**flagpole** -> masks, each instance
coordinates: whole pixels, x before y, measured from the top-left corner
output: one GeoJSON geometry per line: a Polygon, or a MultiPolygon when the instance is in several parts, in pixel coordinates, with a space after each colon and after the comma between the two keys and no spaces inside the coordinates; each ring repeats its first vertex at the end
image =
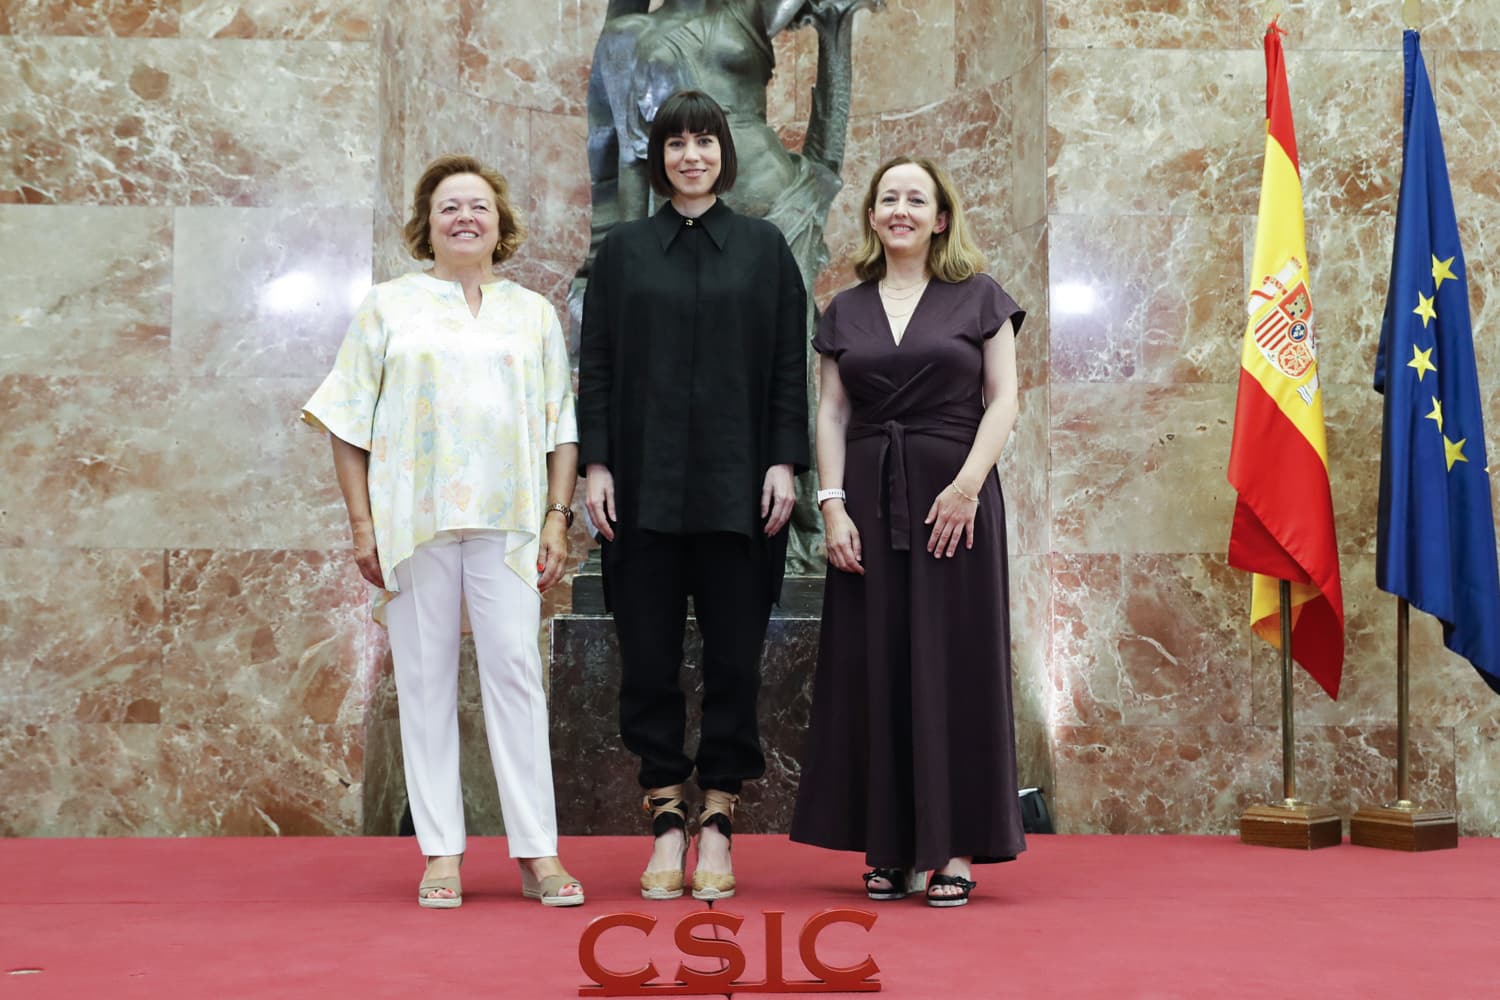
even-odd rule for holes
{"type": "Polygon", "coordinates": [[[1293,644],[1291,583],[1284,579],[1279,581],[1281,658],[1283,784],[1281,801],[1277,804],[1256,805],[1246,810],[1240,817],[1240,840],[1244,844],[1309,850],[1340,845],[1343,839],[1342,820],[1339,814],[1326,807],[1304,803],[1297,799],[1295,769],[1295,708],[1293,688],[1293,644]]]}
{"type": "Polygon", "coordinates": [[[1386,806],[1360,808],[1350,820],[1350,842],[1355,845],[1385,849],[1415,852],[1456,848],[1458,839],[1456,813],[1449,811],[1419,810],[1412,799],[1410,788],[1409,630],[1410,606],[1405,598],[1397,597],[1397,801],[1386,806]]]}
{"type": "Polygon", "coordinates": [[[1279,585],[1281,644],[1282,730],[1283,773],[1283,805],[1290,808],[1296,808],[1294,702],[1292,682],[1293,672],[1292,643],[1292,612],[1290,581],[1280,580],[1279,585]]]}
{"type": "Polygon", "coordinates": [[[1409,605],[1405,598],[1398,598],[1397,605],[1397,795],[1396,808],[1413,809],[1409,786],[1409,605]]]}

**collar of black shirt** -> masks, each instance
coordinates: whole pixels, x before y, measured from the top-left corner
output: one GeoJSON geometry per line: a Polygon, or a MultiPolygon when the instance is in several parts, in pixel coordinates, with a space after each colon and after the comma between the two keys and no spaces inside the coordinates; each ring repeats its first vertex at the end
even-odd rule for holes
{"type": "Polygon", "coordinates": [[[708,210],[695,219],[688,219],[680,214],[670,200],[664,202],[653,218],[653,227],[664,251],[670,248],[677,235],[689,224],[700,225],[708,234],[718,249],[722,251],[727,239],[734,214],[725,204],[722,198],[718,198],[708,210]]]}

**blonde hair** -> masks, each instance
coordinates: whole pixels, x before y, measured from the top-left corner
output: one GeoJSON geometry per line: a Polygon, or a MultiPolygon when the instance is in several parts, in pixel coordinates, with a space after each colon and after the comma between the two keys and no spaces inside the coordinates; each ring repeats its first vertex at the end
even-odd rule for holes
{"type": "Polygon", "coordinates": [[[863,281],[882,279],[887,271],[884,249],[869,220],[878,196],[879,184],[885,173],[895,167],[907,164],[918,166],[932,178],[936,194],[938,211],[947,215],[948,223],[944,231],[933,234],[928,252],[927,269],[935,279],[949,283],[961,281],[985,270],[987,261],[972,240],[956,190],[950,177],[936,162],[924,157],[897,156],[879,166],[870,180],[861,215],[863,237],[861,245],[851,258],[855,274],[863,281]]]}
{"type": "Polygon", "coordinates": [[[410,256],[419,260],[432,260],[435,256],[430,237],[430,216],[433,195],[438,185],[449,177],[461,174],[470,174],[480,177],[493,191],[496,198],[495,207],[499,231],[499,238],[491,263],[496,266],[514,255],[526,238],[526,233],[508,199],[508,183],[502,174],[473,157],[451,154],[440,156],[429,163],[417,183],[413,198],[412,213],[403,228],[403,237],[410,256]]]}

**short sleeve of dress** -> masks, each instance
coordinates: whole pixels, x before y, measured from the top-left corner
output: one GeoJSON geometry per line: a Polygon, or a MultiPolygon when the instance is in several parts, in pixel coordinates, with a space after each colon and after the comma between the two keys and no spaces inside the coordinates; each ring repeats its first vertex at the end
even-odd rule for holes
{"type": "Polygon", "coordinates": [[[543,352],[544,388],[546,395],[546,449],[550,454],[558,445],[577,443],[579,439],[570,367],[566,344],[556,310],[549,305],[545,307],[547,327],[543,352]]]}
{"type": "Polygon", "coordinates": [[[377,289],[372,288],[355,313],[338,352],[333,369],[301,410],[302,419],[315,428],[328,432],[352,445],[367,451],[371,448],[375,410],[380,392],[383,374],[386,336],[376,303],[377,289]]]}
{"type": "Polygon", "coordinates": [[[836,331],[836,315],[839,299],[836,295],[821,316],[818,326],[812,341],[812,347],[819,355],[827,355],[836,357],[838,353],[836,331]]]}
{"type": "Polygon", "coordinates": [[[1013,333],[1018,335],[1026,313],[999,284],[987,276],[981,276],[983,281],[982,298],[980,308],[983,338],[988,339],[998,332],[1007,320],[1011,321],[1013,333]]]}

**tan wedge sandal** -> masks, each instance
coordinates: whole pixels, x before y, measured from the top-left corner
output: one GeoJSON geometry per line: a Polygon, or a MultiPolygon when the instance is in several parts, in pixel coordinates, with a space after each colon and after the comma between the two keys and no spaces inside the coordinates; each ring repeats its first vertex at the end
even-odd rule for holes
{"type": "Polygon", "coordinates": [[[581,883],[564,869],[560,873],[544,876],[539,879],[533,875],[525,863],[519,863],[522,882],[522,895],[526,898],[539,900],[544,907],[568,907],[581,905],[586,901],[581,883]],[[578,885],[578,893],[563,894],[561,890],[570,885],[578,885]]]}
{"type": "MultiPolygon", "coordinates": [[[[712,825],[718,829],[729,841],[732,837],[732,819],[739,795],[710,789],[705,791],[705,800],[699,820],[700,838],[702,828],[712,825]]],[[[735,895],[736,880],[733,873],[718,873],[706,872],[699,868],[692,875],[692,895],[694,899],[708,901],[731,898],[735,895]]]]}
{"type": "Polygon", "coordinates": [[[665,900],[679,898],[683,893],[687,847],[686,822],[682,784],[646,790],[643,802],[643,810],[652,816],[652,837],[659,837],[671,829],[683,830],[682,850],[676,869],[647,871],[640,876],[641,897],[650,900],[665,900]]]}
{"type": "MultiPolygon", "coordinates": [[[[424,872],[424,877],[418,887],[418,902],[421,907],[439,909],[456,908],[462,905],[462,895],[461,880],[459,876],[437,877],[427,877],[424,872]],[[453,892],[452,896],[427,895],[431,892],[445,891],[453,892]]],[[[459,867],[463,862],[463,856],[459,855],[459,867]]]]}

